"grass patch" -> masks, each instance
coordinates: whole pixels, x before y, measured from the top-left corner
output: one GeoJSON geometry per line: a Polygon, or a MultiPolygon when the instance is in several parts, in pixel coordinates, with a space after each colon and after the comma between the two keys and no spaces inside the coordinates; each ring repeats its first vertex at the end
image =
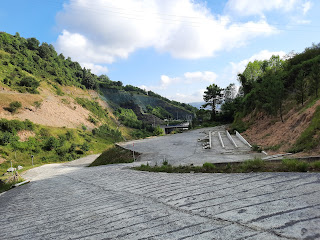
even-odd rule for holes
{"type": "Polygon", "coordinates": [[[50,127],[37,125],[27,120],[23,121],[0,119],[0,156],[7,160],[0,164],[0,176],[6,172],[11,165],[10,160],[15,168],[19,165],[23,166],[23,171],[32,167],[32,162],[31,155],[34,155],[34,165],[40,165],[52,163],[66,162],[80,158],[86,155],[100,153],[105,150],[108,146],[112,146],[117,140],[122,140],[121,132],[109,128],[105,125],[104,125],[91,131],[93,132],[73,129],[50,127]],[[16,133],[21,130],[31,130],[35,135],[23,142],[20,141],[16,133]]]}
{"type": "Polygon", "coordinates": [[[205,163],[201,166],[173,166],[167,163],[160,166],[152,166],[143,164],[139,167],[135,167],[132,169],[143,171],[156,172],[179,173],[238,173],[261,172],[320,172],[320,161],[313,162],[309,162],[295,159],[285,159],[282,161],[264,161],[258,158],[252,160],[248,160],[240,163],[239,162],[231,163],[219,163],[215,164],[211,163],[205,163]]]}
{"type": "Polygon", "coordinates": [[[7,191],[12,188],[12,186],[18,183],[23,181],[23,180],[19,175],[18,177],[13,179],[13,178],[11,174],[12,173],[7,173],[11,175],[5,176],[0,177],[0,193],[7,191]],[[6,182],[4,180],[8,179],[6,178],[12,178],[10,181],[6,182]]]}
{"type": "Polygon", "coordinates": [[[108,112],[100,106],[98,102],[89,100],[90,99],[84,98],[76,98],[76,102],[83,107],[90,111],[96,116],[99,118],[103,118],[108,116],[108,112]]]}
{"type": "MultiPolygon", "coordinates": [[[[95,166],[112,164],[121,163],[130,163],[134,161],[133,156],[133,152],[129,150],[123,148],[116,145],[114,145],[105,151],[93,162],[88,166],[90,167],[95,166]]],[[[135,156],[136,158],[139,154],[135,152],[135,156]]]]}

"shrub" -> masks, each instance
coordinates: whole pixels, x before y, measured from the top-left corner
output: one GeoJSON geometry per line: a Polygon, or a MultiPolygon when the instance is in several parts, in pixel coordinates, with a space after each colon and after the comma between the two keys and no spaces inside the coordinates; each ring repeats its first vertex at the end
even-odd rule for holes
{"type": "Polygon", "coordinates": [[[59,142],[55,137],[51,136],[52,137],[49,137],[46,141],[44,145],[44,149],[50,151],[58,147],[59,143],[59,142]]]}
{"type": "Polygon", "coordinates": [[[89,151],[90,148],[87,142],[86,142],[82,144],[80,148],[81,148],[81,150],[85,152],[88,151],[89,151]]]}
{"type": "Polygon", "coordinates": [[[43,137],[49,137],[51,135],[48,129],[44,128],[41,128],[39,132],[39,134],[43,137]]]}
{"type": "Polygon", "coordinates": [[[164,134],[164,130],[161,128],[159,127],[161,126],[157,126],[154,130],[153,133],[155,136],[159,136],[164,134]]]}
{"type": "Polygon", "coordinates": [[[13,101],[15,102],[11,102],[9,105],[9,108],[6,108],[9,112],[14,113],[19,109],[23,106],[22,105],[21,102],[17,101],[13,101]]]}
{"type": "Polygon", "coordinates": [[[12,133],[8,132],[2,132],[4,133],[0,133],[0,145],[4,146],[10,143],[13,136],[12,133]]]}
{"type": "Polygon", "coordinates": [[[11,120],[1,119],[0,122],[0,130],[4,132],[7,131],[13,133],[14,133],[21,130],[33,130],[34,128],[34,124],[29,120],[22,121],[16,120],[11,120]]]}

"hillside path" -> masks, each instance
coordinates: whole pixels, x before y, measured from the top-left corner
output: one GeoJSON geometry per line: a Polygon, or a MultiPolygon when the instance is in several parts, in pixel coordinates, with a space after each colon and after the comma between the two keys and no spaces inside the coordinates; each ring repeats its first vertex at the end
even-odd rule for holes
{"type": "Polygon", "coordinates": [[[31,179],[30,183],[0,195],[0,239],[147,239],[292,239],[320,239],[320,173],[260,173],[238,174],[175,174],[140,172],[128,168],[139,163],[111,165],[88,168],[84,166],[98,156],[94,155],[70,163],[46,165],[29,170],[25,177],[31,179]]]}

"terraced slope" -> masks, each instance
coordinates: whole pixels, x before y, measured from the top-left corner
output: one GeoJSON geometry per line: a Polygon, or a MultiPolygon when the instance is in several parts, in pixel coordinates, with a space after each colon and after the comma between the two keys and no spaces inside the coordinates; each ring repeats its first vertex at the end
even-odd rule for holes
{"type": "Polygon", "coordinates": [[[96,156],[70,164],[53,164],[30,170],[26,176],[34,180],[30,183],[0,195],[0,221],[2,228],[0,232],[0,239],[320,239],[320,173],[262,173],[240,174],[173,174],[140,172],[128,169],[128,165],[113,165],[90,168],[83,167],[83,163],[92,161],[96,156]]]}

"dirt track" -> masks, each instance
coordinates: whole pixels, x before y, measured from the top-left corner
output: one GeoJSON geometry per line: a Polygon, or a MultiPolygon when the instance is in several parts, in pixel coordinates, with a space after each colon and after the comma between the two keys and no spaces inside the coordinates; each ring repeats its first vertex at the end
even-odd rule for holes
{"type": "Polygon", "coordinates": [[[29,171],[25,176],[33,182],[12,190],[0,196],[0,239],[192,239],[320,239],[320,174],[312,173],[262,173],[240,174],[176,174],[140,172],[129,169],[133,164],[122,164],[87,168],[83,166],[92,160],[97,156],[90,156],[70,163],[46,165],[29,171]]]}

